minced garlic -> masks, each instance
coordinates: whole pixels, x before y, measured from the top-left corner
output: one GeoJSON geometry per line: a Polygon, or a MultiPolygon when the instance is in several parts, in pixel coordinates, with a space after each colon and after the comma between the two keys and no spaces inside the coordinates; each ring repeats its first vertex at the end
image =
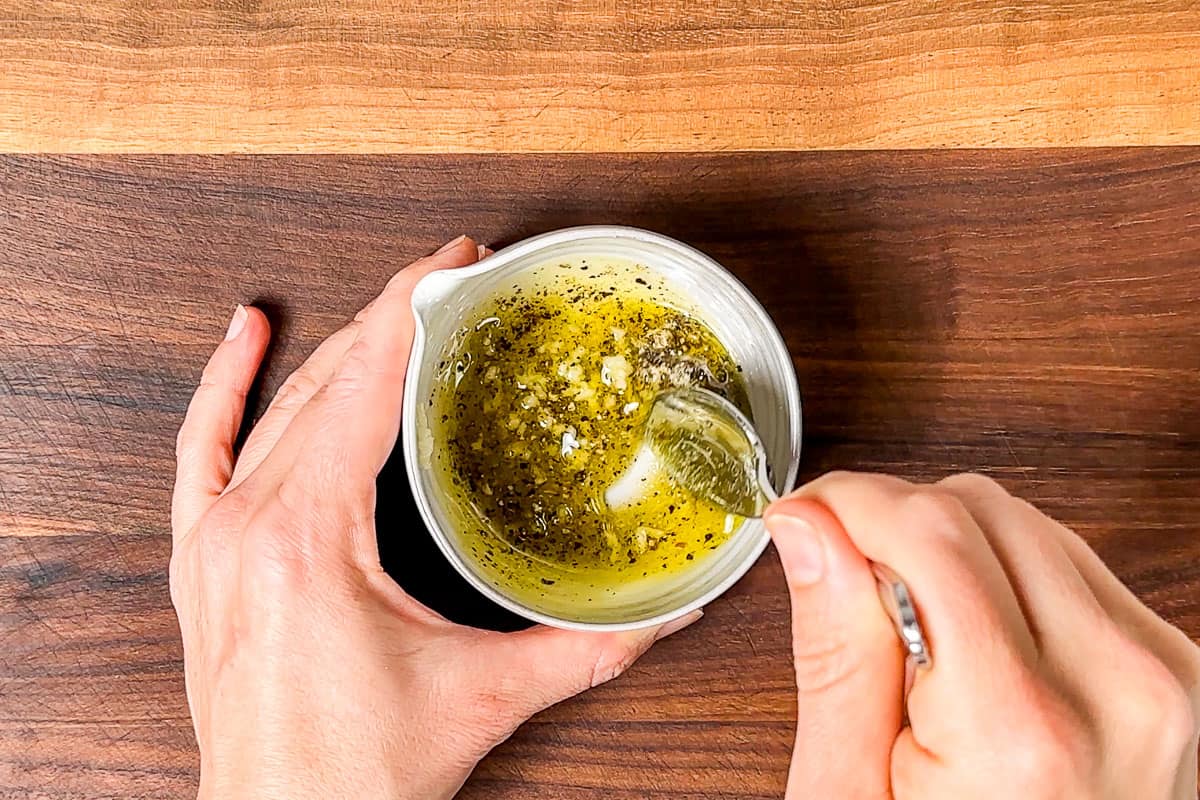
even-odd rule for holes
{"type": "MultiPolygon", "coordinates": [[[[449,473],[463,504],[481,514],[479,538],[471,543],[474,554],[491,568],[586,570],[599,582],[631,579],[683,567],[723,542],[734,528],[724,513],[654,475],[625,491],[619,507],[609,507],[604,492],[627,470],[639,448],[643,421],[656,394],[673,386],[700,385],[721,392],[746,409],[746,395],[735,363],[708,327],[684,311],[656,302],[648,287],[653,274],[641,267],[618,281],[611,273],[581,260],[547,269],[537,280],[507,287],[482,306],[455,336],[440,368],[447,377],[435,395],[438,445],[448,456],[449,473]]],[[[543,575],[541,591],[555,582],[543,575]]]]}

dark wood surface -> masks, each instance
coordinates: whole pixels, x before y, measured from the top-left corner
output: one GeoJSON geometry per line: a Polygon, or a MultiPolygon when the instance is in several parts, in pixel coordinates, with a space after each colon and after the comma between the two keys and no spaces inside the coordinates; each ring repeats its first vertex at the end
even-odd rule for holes
{"type": "MultiPolygon", "coordinates": [[[[624,156],[73,158],[0,158],[0,798],[179,798],[194,789],[196,760],[180,671],[180,646],[165,584],[173,435],[201,367],[237,302],[266,302],[281,331],[263,385],[267,396],[310,349],[374,294],[394,269],[460,231],[500,244],[561,225],[627,222],[673,234],[705,249],[736,272],[764,302],[786,335],[806,395],[804,479],[834,467],[888,471],[923,480],[970,468],[985,471],[1080,531],[1152,608],[1200,639],[1200,414],[1200,149],[624,156]]],[[[788,605],[775,556],[770,553],[692,629],[663,643],[619,680],[539,716],[480,766],[464,797],[622,800],[780,797],[786,772],[794,710],[787,638],[788,605]]],[[[403,483],[384,475],[390,518],[380,536],[425,538],[418,521],[405,513],[403,483]]],[[[411,565],[393,564],[401,581],[437,605],[437,581],[416,581],[411,565]]]]}

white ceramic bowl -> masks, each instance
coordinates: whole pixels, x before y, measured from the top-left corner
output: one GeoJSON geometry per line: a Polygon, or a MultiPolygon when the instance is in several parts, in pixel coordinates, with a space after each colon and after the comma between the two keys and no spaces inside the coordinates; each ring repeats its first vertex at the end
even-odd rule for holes
{"type": "Polygon", "coordinates": [[[672,238],[644,230],[619,226],[589,226],[558,230],[521,241],[467,268],[431,273],[417,285],[412,299],[417,325],[404,395],[403,446],[408,475],[420,513],[442,552],[471,585],[496,603],[531,620],[563,628],[618,631],[660,624],[708,604],[735,583],[759,557],[770,539],[761,520],[746,520],[711,556],[652,591],[602,605],[521,599],[487,574],[462,550],[448,495],[438,471],[430,467],[430,453],[435,444],[428,402],[436,385],[436,365],[451,336],[490,298],[500,283],[548,261],[583,256],[603,256],[633,260],[662,276],[666,284],[709,326],[742,369],[754,421],[763,440],[777,490],[783,494],[795,483],[801,439],[801,400],[791,359],[784,341],[765,310],[738,280],[705,254],[672,238]]]}

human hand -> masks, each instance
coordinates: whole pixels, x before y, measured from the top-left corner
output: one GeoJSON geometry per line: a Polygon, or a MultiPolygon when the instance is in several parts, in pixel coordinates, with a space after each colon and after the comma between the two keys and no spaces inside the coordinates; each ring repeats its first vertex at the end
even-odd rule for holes
{"type": "MultiPolygon", "coordinates": [[[[238,307],[227,336],[209,361],[178,436],[170,592],[181,626],[188,698],[200,750],[202,798],[372,798],[432,800],[452,797],[479,759],[533,713],[621,673],[654,641],[696,620],[698,612],[656,629],[610,634],[571,632],[539,626],[513,635],[477,630],[451,623],[409,597],[380,567],[374,522],[376,476],[393,449],[400,423],[403,384],[414,330],[410,301],[415,282],[430,271],[472,264],[486,251],[464,236],[400,272],[356,319],[324,342],[283,385],[235,458],[234,446],[246,395],[269,341],[269,324],[261,311],[238,307]]],[[[417,528],[403,535],[426,536],[417,528]]]]}
{"type": "Polygon", "coordinates": [[[814,481],[767,510],[767,524],[778,549],[791,592],[799,719],[788,785],[788,798],[951,800],[1097,798],[1179,799],[1196,797],[1200,649],[1138,601],[1079,537],[981,475],[958,475],[927,487],[884,476],[834,473],[814,481]],[[918,671],[907,689],[902,649],[878,598],[871,561],[887,565],[906,580],[914,599],[933,658],[931,669],[918,671]]]}

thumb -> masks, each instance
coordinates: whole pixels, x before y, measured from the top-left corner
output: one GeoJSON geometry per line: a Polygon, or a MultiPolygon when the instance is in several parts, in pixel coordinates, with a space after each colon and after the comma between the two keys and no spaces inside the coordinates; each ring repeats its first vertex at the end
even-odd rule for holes
{"type": "Polygon", "coordinates": [[[657,627],[608,633],[564,630],[546,626],[539,626],[505,636],[502,659],[509,674],[521,676],[524,689],[517,701],[522,720],[546,708],[583,691],[611,680],[624,672],[655,642],[681,630],[700,618],[704,612],[698,610],[657,627]]]}
{"type": "Polygon", "coordinates": [[[847,800],[890,797],[890,754],[902,724],[903,654],[891,623],[882,608],[870,564],[851,543],[838,519],[823,505],[811,499],[787,498],[767,509],[766,524],[780,556],[790,592],[793,646],[798,694],[797,733],[788,781],[788,798],[835,797],[847,800]]]}

